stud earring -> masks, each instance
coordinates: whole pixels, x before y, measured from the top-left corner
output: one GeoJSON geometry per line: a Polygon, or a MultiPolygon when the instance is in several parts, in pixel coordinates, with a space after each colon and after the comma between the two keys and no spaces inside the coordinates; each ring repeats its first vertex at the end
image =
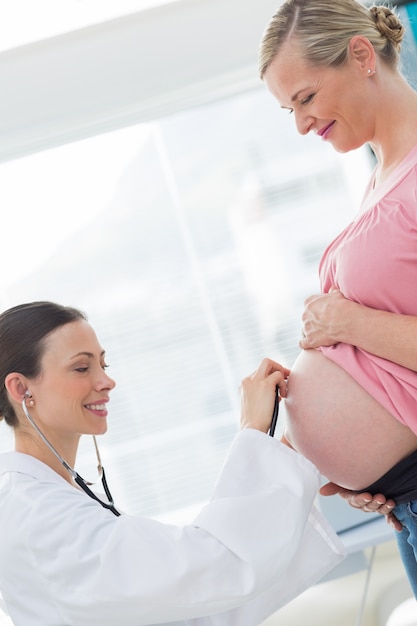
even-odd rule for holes
{"type": "Polygon", "coordinates": [[[29,399],[29,404],[32,408],[35,404],[35,403],[33,399],[32,399],[30,401],[29,399]]]}
{"type": "Polygon", "coordinates": [[[376,72],[376,70],[369,68],[368,68],[367,72],[369,76],[374,75],[376,72]]]}

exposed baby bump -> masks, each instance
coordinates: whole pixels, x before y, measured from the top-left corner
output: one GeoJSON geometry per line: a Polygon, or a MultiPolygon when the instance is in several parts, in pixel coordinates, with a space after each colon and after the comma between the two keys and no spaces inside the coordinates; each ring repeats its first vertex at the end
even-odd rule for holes
{"type": "Polygon", "coordinates": [[[316,350],[307,350],[301,352],[292,369],[288,384],[288,396],[285,403],[287,417],[285,435],[293,447],[310,459],[328,479],[351,489],[361,489],[374,482],[400,460],[417,448],[417,437],[393,417],[340,367],[316,350]]]}

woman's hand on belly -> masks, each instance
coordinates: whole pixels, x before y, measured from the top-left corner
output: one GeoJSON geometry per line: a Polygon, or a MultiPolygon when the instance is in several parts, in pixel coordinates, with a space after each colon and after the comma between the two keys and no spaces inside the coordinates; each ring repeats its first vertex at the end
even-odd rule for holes
{"type": "Polygon", "coordinates": [[[351,490],[345,489],[331,482],[324,485],[319,489],[322,496],[329,496],[338,495],[344,499],[348,504],[354,508],[360,509],[364,512],[376,512],[386,516],[387,521],[396,531],[401,532],[402,525],[392,512],[395,506],[394,500],[390,499],[387,500],[383,494],[379,494],[373,495],[367,492],[361,493],[357,493],[351,490]]]}
{"type": "Polygon", "coordinates": [[[306,299],[304,303],[305,307],[302,316],[303,327],[302,332],[302,337],[299,344],[302,349],[311,349],[323,346],[330,346],[340,342],[346,335],[346,324],[350,317],[351,313],[347,310],[350,305],[356,304],[346,299],[339,290],[332,288],[329,293],[317,295],[313,295],[306,299]]]}
{"type": "Polygon", "coordinates": [[[355,346],[372,354],[417,372],[417,316],[390,312],[369,307],[348,299],[338,289],[332,288],[328,293],[311,296],[305,300],[305,307],[302,317],[303,324],[302,337],[299,344],[302,349],[310,349],[344,343],[355,346]]]}

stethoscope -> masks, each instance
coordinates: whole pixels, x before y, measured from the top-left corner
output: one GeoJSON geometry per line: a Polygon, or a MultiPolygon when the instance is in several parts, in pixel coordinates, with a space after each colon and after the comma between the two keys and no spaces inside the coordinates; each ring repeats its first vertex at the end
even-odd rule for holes
{"type": "Polygon", "coordinates": [[[269,431],[269,435],[274,438],[274,435],[278,419],[279,411],[279,404],[280,400],[279,393],[279,387],[280,386],[276,385],[274,406],[271,424],[269,431]]]}
{"type": "Polygon", "coordinates": [[[108,499],[108,502],[104,502],[88,487],[94,483],[85,481],[78,473],[76,470],[71,467],[48,440],[32,419],[26,405],[26,397],[30,397],[30,393],[26,391],[25,396],[22,400],[22,407],[26,417],[32,426],[37,432],[43,441],[65,468],[71,475],[74,481],[87,495],[101,504],[106,509],[110,510],[114,515],[119,516],[122,514],[115,508],[113,499],[106,480],[104,469],[102,465],[100,455],[95,437],[93,434],[93,438],[98,464],[97,468],[99,476],[101,480],[104,491],[108,499]]]}

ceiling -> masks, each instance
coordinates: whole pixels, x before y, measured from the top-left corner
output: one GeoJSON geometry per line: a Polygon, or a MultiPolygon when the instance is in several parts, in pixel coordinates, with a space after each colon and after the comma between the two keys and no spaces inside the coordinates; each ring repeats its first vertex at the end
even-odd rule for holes
{"type": "Polygon", "coordinates": [[[2,51],[58,35],[129,14],[149,9],[172,2],[177,0],[61,0],[57,2],[53,0],[12,0],[14,1],[0,4],[0,51],[2,51]],[[25,19],[21,20],[24,14],[25,19]]]}
{"type": "MultiPolygon", "coordinates": [[[[0,104],[0,161],[8,160],[61,144],[152,119],[262,84],[257,77],[257,51],[260,38],[268,20],[276,9],[280,0],[213,0],[180,0],[165,2],[150,0],[117,0],[117,15],[113,15],[115,0],[68,0],[35,2],[31,0],[14,0],[13,4],[30,12],[25,15],[25,23],[32,21],[33,30],[15,37],[15,46],[0,52],[0,83],[3,89],[0,104]],[[36,4],[38,14],[35,21],[28,8],[36,4]],[[63,21],[63,14],[71,17],[63,21]]],[[[10,12],[8,25],[12,31],[13,20],[22,25],[10,12]]],[[[12,9],[0,9],[0,20],[5,28],[2,12],[12,9]]]]}

